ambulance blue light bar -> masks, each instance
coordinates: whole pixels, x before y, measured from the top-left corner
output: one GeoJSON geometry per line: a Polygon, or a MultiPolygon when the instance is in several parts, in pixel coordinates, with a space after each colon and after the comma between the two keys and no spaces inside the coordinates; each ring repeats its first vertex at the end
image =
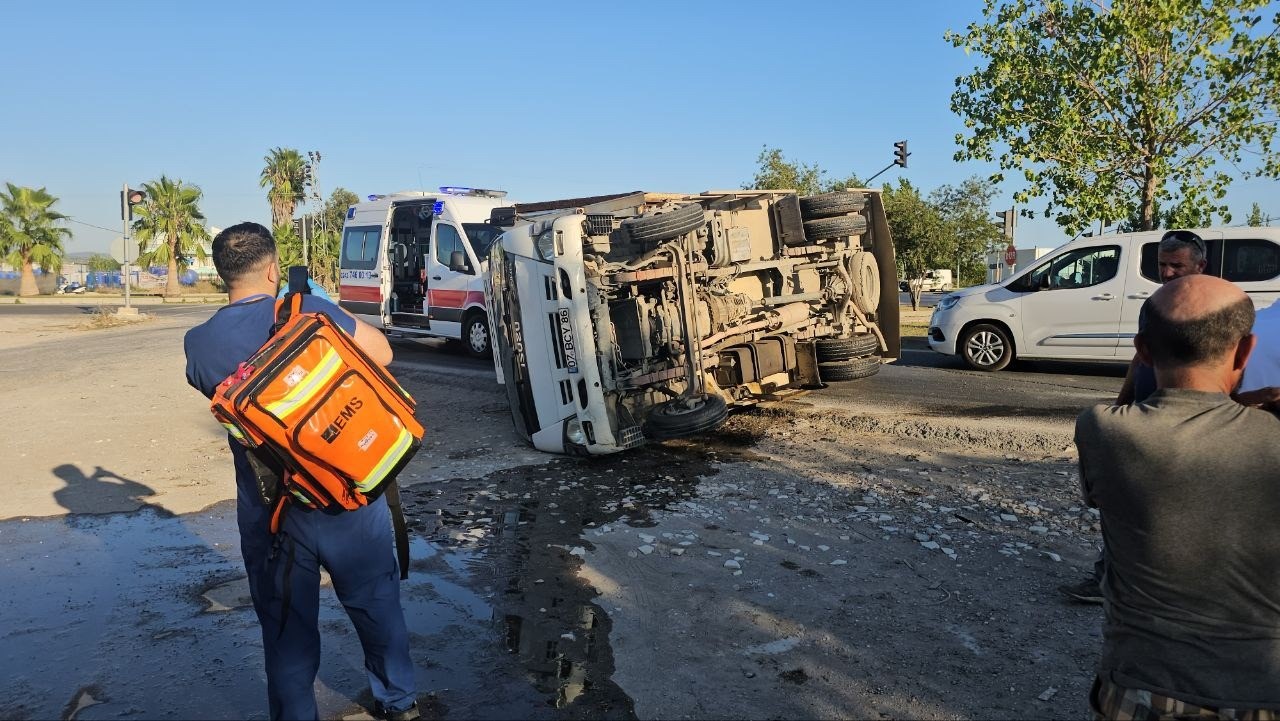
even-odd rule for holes
{"type": "Polygon", "coordinates": [[[440,186],[439,191],[447,194],[497,198],[501,198],[507,195],[506,191],[487,189],[473,188],[458,186],[440,186]]]}

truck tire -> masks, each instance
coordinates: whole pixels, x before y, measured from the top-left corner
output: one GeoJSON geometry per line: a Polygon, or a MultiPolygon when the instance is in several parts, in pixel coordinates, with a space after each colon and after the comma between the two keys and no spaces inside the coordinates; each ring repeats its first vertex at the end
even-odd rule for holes
{"type": "Polygon", "coordinates": [[[803,225],[806,238],[812,242],[862,234],[866,230],[867,224],[866,218],[860,215],[836,217],[807,221],[803,225]]]}
{"type": "Polygon", "coordinates": [[[879,306],[881,291],[879,267],[874,255],[869,252],[862,252],[855,255],[851,264],[851,272],[852,286],[851,293],[854,304],[864,313],[875,313],[879,306]]]}
{"type": "Polygon", "coordinates": [[[854,358],[868,355],[879,351],[879,341],[873,333],[861,333],[848,338],[825,338],[815,341],[817,358],[820,363],[845,361],[854,358]]]}
{"type": "Polygon", "coordinates": [[[652,409],[644,423],[644,432],[647,437],[658,440],[684,437],[708,431],[718,427],[727,418],[728,409],[724,400],[716,395],[709,395],[686,404],[684,399],[678,399],[659,404],[652,409]]]}
{"type": "Polygon", "coordinates": [[[1013,343],[1007,332],[995,324],[976,324],[965,330],[960,339],[958,350],[967,364],[975,370],[991,372],[1001,370],[1008,366],[1014,355],[1013,343]]]}
{"type": "Polygon", "coordinates": [[[492,350],[489,325],[487,317],[483,312],[474,311],[466,317],[461,330],[462,334],[461,341],[468,354],[473,357],[480,358],[486,358],[491,356],[492,350]]]}
{"type": "Polygon", "coordinates": [[[856,380],[874,375],[880,370],[881,361],[879,356],[870,356],[837,362],[820,362],[818,366],[820,379],[824,382],[836,382],[856,380]]]}
{"type": "Polygon", "coordinates": [[[866,199],[864,193],[850,192],[829,192],[800,198],[800,206],[803,219],[810,220],[843,215],[849,213],[859,212],[865,207],[866,199]]]}
{"type": "Polygon", "coordinates": [[[672,208],[661,208],[650,211],[640,216],[624,220],[621,225],[626,228],[631,240],[638,242],[660,242],[675,238],[698,229],[706,223],[705,213],[701,205],[696,202],[672,208]]]}

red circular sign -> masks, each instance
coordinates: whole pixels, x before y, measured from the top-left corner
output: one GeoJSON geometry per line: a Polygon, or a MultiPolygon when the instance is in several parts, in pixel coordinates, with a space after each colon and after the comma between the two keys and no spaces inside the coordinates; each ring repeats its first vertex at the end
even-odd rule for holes
{"type": "Polygon", "coordinates": [[[1004,259],[1006,265],[1011,266],[1016,265],[1017,259],[1017,249],[1011,245],[1006,248],[1004,259]]]}

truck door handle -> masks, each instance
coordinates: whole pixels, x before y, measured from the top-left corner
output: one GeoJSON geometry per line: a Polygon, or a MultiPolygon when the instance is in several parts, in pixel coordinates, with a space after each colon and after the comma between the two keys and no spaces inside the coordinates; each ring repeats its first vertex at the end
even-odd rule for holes
{"type": "Polygon", "coordinates": [[[440,276],[432,276],[432,279],[437,281],[442,280],[442,277],[440,276]]]}
{"type": "Polygon", "coordinates": [[[1150,292],[1143,291],[1127,295],[1127,298],[1132,299],[1146,299],[1150,297],[1150,292]]]}
{"type": "Polygon", "coordinates": [[[1096,300],[1100,300],[1109,301],[1114,299],[1114,295],[1110,293],[1103,293],[1092,298],[1092,299],[1096,300]]]}

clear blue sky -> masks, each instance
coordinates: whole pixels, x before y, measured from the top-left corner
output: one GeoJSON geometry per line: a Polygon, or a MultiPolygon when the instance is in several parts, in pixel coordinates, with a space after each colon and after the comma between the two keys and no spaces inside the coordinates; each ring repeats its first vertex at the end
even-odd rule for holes
{"type": "MultiPolygon", "coordinates": [[[[780,148],[791,160],[818,164],[833,175],[870,175],[891,162],[893,141],[910,140],[909,169],[888,171],[877,183],[904,175],[926,190],[993,170],[988,165],[952,161],[960,121],[948,108],[954,78],[976,64],[941,38],[981,16],[978,0],[895,2],[445,2],[328,3],[138,2],[36,2],[7,4],[0,59],[6,69],[0,127],[0,180],[47,188],[75,220],[116,230],[74,225],[70,251],[103,251],[119,232],[118,189],[166,174],[201,186],[208,223],[221,227],[243,220],[269,221],[269,207],[258,181],[264,155],[275,146],[322,152],[321,191],[343,186],[361,195],[450,184],[506,189],[515,200],[528,201],[638,189],[687,192],[738,187],[752,177],[762,145],[780,148]]],[[[1253,202],[1280,216],[1276,180],[1237,181],[1228,199],[1238,224],[1253,202]]],[[[1019,220],[1018,246],[1056,246],[1067,239],[1053,222],[1019,220]]],[[[1008,207],[1015,186],[1002,187],[996,207],[1008,207]]]]}

